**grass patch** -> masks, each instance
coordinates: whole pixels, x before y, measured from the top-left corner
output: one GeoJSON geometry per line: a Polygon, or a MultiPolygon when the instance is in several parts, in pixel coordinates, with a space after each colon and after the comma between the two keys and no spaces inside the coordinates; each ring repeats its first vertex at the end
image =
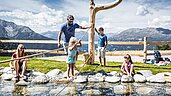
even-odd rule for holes
{"type": "MultiPolygon", "coordinates": [[[[46,73],[54,69],[59,69],[64,72],[65,70],[66,72],[67,66],[66,62],[61,62],[53,60],[44,60],[33,58],[31,58],[27,65],[27,69],[30,70],[36,70],[41,72],[46,73]]],[[[102,66],[97,66],[99,65],[98,62],[95,62],[95,64],[89,65],[89,64],[84,66],[83,69],[82,67],[82,66],[84,62],[82,61],[77,61],[77,64],[76,65],[78,69],[81,69],[82,68],[82,71],[83,72],[96,72],[100,70],[105,70],[103,71],[108,72],[115,71],[120,72],[120,69],[122,62],[107,62],[107,66],[106,67],[102,66]]],[[[162,72],[171,72],[171,65],[165,66],[156,66],[152,64],[146,64],[138,62],[134,62],[134,68],[136,72],[140,70],[151,70],[153,73],[154,74],[162,72]]],[[[9,57],[3,56],[5,57],[0,57],[0,61],[10,59],[10,57],[9,57]]],[[[9,66],[9,62],[7,63],[0,64],[0,67],[5,67],[9,66]]]]}

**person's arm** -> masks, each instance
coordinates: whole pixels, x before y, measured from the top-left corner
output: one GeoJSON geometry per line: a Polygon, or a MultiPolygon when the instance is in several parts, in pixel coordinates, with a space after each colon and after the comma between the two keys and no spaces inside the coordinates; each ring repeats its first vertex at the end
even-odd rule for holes
{"type": "Polygon", "coordinates": [[[83,27],[85,26],[79,26],[80,29],[86,29],[91,28],[91,26],[83,27]]]}
{"type": "Polygon", "coordinates": [[[78,44],[82,41],[80,40],[76,42],[75,43],[75,44],[69,47],[69,50],[73,50],[74,48],[75,46],[76,48],[77,44],[78,44]]]}
{"type": "Polygon", "coordinates": [[[58,34],[58,48],[60,48],[60,43],[62,32],[61,30],[58,34]]]}
{"type": "Polygon", "coordinates": [[[128,76],[129,76],[128,65],[126,62],[124,68],[125,66],[125,70],[128,76]]]}
{"type": "Polygon", "coordinates": [[[98,35],[100,33],[98,31],[95,27],[95,31],[98,35]]]}
{"type": "Polygon", "coordinates": [[[78,40],[78,42],[77,47],[81,47],[82,45],[81,40],[78,40]]]}
{"type": "Polygon", "coordinates": [[[107,38],[107,35],[105,39],[105,45],[104,47],[105,49],[108,43],[107,38]]]}

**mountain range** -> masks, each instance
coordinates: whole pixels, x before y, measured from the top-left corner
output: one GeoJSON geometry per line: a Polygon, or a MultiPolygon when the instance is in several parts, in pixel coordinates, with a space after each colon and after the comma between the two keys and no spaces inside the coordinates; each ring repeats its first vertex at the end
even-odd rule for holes
{"type": "MultiPolygon", "coordinates": [[[[171,30],[162,28],[153,28],[149,27],[147,28],[131,28],[123,31],[118,34],[112,33],[106,33],[107,37],[108,37],[108,41],[142,41],[144,37],[148,37],[148,40],[151,41],[170,41],[171,39],[171,30]]],[[[88,40],[88,33],[85,31],[78,31],[80,32],[76,32],[75,34],[77,38],[81,38],[83,42],[88,40]]],[[[59,32],[48,32],[40,33],[44,36],[47,36],[48,38],[57,39],[58,33],[59,32]]],[[[95,36],[95,41],[99,40],[98,39],[97,33],[95,36]]]]}
{"type": "Polygon", "coordinates": [[[132,28],[125,30],[118,34],[114,35],[113,35],[108,39],[111,41],[139,41],[143,40],[144,37],[148,37],[148,40],[151,41],[170,41],[171,39],[171,30],[162,28],[152,28],[148,27],[150,28],[132,28]]]}
{"type": "MultiPolygon", "coordinates": [[[[106,33],[107,37],[108,37],[108,41],[142,41],[145,36],[149,38],[147,39],[150,41],[170,41],[171,39],[171,30],[162,28],[154,28],[148,27],[146,28],[131,28],[123,31],[118,34],[112,33],[106,33]]],[[[3,20],[0,19],[0,39],[10,39],[27,40],[53,40],[53,39],[57,40],[58,34],[58,32],[56,31],[52,31],[41,33],[39,34],[35,32],[31,29],[29,27],[25,26],[18,25],[12,22],[10,22],[3,20]]],[[[77,38],[82,40],[83,41],[87,41],[88,39],[88,34],[87,30],[81,30],[83,31],[76,32],[75,35],[77,38]]],[[[96,33],[95,36],[95,41],[97,41],[98,37],[96,33]]],[[[62,34],[62,38],[64,37],[62,34]]]]}
{"type": "Polygon", "coordinates": [[[0,34],[0,39],[11,39],[26,40],[52,40],[52,39],[39,34],[33,31],[33,30],[26,26],[16,25],[15,23],[11,22],[10,22],[3,20],[0,19],[0,32],[1,36],[0,34]]]}

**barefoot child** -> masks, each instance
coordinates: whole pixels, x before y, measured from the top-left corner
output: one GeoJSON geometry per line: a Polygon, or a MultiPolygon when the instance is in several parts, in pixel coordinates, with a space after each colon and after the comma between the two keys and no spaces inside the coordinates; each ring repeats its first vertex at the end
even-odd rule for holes
{"type": "Polygon", "coordinates": [[[130,55],[128,54],[127,53],[124,57],[124,61],[121,67],[121,69],[122,73],[127,74],[127,75],[132,77],[132,74],[135,74],[134,69],[132,68],[134,68],[132,60],[130,55]]]}
{"type": "Polygon", "coordinates": [[[67,61],[68,65],[67,70],[67,76],[68,80],[70,77],[69,73],[70,75],[70,72],[71,70],[72,78],[74,78],[74,68],[76,61],[77,47],[79,47],[83,44],[81,44],[81,40],[77,40],[75,37],[71,37],[69,42],[68,55],[67,61]]]}

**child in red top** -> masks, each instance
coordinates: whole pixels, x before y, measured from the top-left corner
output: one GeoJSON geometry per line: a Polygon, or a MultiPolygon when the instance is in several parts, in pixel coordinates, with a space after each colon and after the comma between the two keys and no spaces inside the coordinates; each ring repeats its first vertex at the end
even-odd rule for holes
{"type": "Polygon", "coordinates": [[[134,68],[133,70],[134,67],[131,57],[129,54],[126,54],[124,57],[124,61],[121,67],[121,69],[122,73],[127,74],[127,75],[132,77],[132,74],[134,74],[134,68]]]}

